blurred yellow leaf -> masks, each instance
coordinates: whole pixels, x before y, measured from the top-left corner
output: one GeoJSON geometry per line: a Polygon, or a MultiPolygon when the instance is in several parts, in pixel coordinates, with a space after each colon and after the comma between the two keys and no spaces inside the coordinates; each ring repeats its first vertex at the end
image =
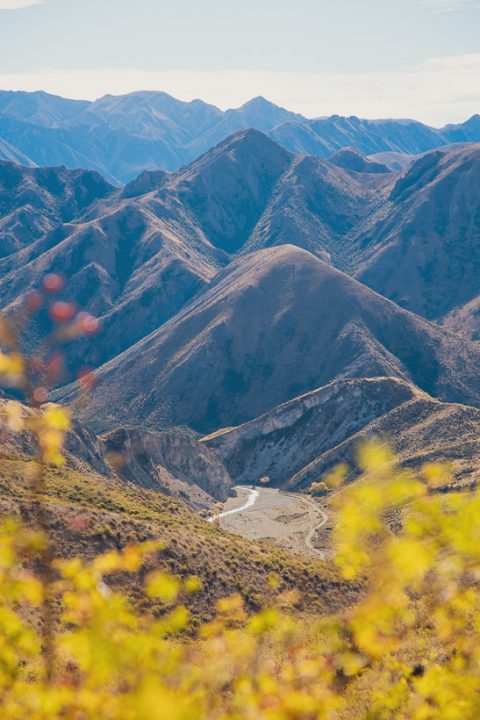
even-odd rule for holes
{"type": "Polygon", "coordinates": [[[146,589],[149,596],[158,598],[159,599],[166,604],[172,604],[177,598],[180,588],[180,584],[178,580],[167,574],[160,571],[156,571],[149,574],[146,583],[146,589]]]}

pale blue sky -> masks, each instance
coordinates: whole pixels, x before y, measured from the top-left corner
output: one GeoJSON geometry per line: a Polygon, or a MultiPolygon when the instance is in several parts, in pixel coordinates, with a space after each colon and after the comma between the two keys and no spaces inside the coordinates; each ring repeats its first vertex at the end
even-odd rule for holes
{"type": "Polygon", "coordinates": [[[68,96],[94,98],[107,92],[118,93],[138,89],[162,89],[186,100],[198,96],[221,106],[237,105],[253,95],[262,94],[281,104],[311,116],[335,112],[374,116],[414,116],[434,124],[460,120],[480,110],[480,0],[237,0],[174,0],[0,0],[0,87],[16,89],[44,89],[68,96]]]}

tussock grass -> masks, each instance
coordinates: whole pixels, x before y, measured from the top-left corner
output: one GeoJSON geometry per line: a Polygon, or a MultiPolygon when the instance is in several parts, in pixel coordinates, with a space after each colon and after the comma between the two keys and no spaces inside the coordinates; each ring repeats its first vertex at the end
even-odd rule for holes
{"type": "MultiPolygon", "coordinates": [[[[297,589],[302,594],[298,609],[300,613],[317,613],[332,612],[353,602],[358,594],[358,585],[346,582],[324,562],[296,556],[263,543],[255,543],[212,526],[182,502],[159,493],[92,473],[83,473],[67,468],[51,468],[48,472],[46,484],[49,501],[48,506],[51,528],[58,554],[64,557],[80,556],[90,558],[109,549],[119,549],[130,543],[154,538],[163,540],[166,547],[155,562],[159,566],[184,578],[195,574],[202,580],[203,591],[189,599],[191,612],[198,618],[210,617],[218,599],[238,592],[242,595],[249,610],[253,611],[266,604],[271,596],[270,579],[275,574],[282,590],[297,589]]],[[[28,486],[28,470],[31,460],[12,457],[2,459],[0,465],[0,511],[4,514],[14,511],[28,518],[30,498],[28,486]]],[[[130,593],[140,598],[137,587],[131,584],[130,593]]],[[[125,577],[124,582],[128,584],[131,580],[125,577]]]]}

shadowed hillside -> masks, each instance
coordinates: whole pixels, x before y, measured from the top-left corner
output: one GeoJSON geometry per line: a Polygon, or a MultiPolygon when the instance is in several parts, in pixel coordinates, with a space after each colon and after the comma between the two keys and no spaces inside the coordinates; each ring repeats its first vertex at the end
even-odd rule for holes
{"type": "Polygon", "coordinates": [[[366,284],[414,312],[430,319],[439,319],[479,294],[480,286],[476,272],[471,271],[479,264],[480,212],[480,145],[475,144],[443,152],[430,153],[417,160],[395,183],[384,208],[358,238],[359,247],[353,264],[355,276],[366,284]]]}
{"type": "MultiPolygon", "coordinates": [[[[233,263],[195,300],[162,328],[103,367],[86,415],[100,426],[118,422],[144,422],[153,427],[164,424],[189,425],[200,431],[207,432],[249,420],[298,395],[341,378],[391,376],[409,381],[444,400],[477,403],[480,383],[480,348],[466,341],[459,344],[457,337],[405,311],[307,252],[291,246],[283,246],[250,255],[233,263]]],[[[59,394],[67,401],[76,391],[68,388],[59,394]]]]}

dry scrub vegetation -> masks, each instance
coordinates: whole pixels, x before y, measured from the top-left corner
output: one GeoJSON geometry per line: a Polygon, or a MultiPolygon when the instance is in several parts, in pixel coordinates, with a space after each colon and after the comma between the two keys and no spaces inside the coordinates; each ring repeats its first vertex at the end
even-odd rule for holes
{"type": "MultiPolygon", "coordinates": [[[[188,597],[187,602],[194,622],[211,618],[217,600],[234,592],[240,593],[249,612],[262,608],[271,596],[269,577],[273,574],[277,577],[282,591],[301,587],[302,593],[298,608],[302,613],[327,613],[353,601],[358,591],[358,584],[347,582],[325,564],[305,558],[299,558],[265,544],[255,544],[210,525],[181,502],[158,493],[94,474],[81,473],[65,467],[49,468],[46,474],[46,490],[48,526],[56,558],[80,557],[91,560],[100,553],[124,548],[128,544],[161,538],[165,545],[164,551],[149,560],[148,565],[175,573],[185,579],[192,574],[199,576],[203,591],[188,597]]],[[[29,506],[28,469],[32,459],[4,458],[0,462],[0,506],[2,515],[14,515],[28,522],[34,517],[29,506]]],[[[136,575],[124,575],[119,582],[129,596],[140,602],[145,599],[136,575]]]]}

